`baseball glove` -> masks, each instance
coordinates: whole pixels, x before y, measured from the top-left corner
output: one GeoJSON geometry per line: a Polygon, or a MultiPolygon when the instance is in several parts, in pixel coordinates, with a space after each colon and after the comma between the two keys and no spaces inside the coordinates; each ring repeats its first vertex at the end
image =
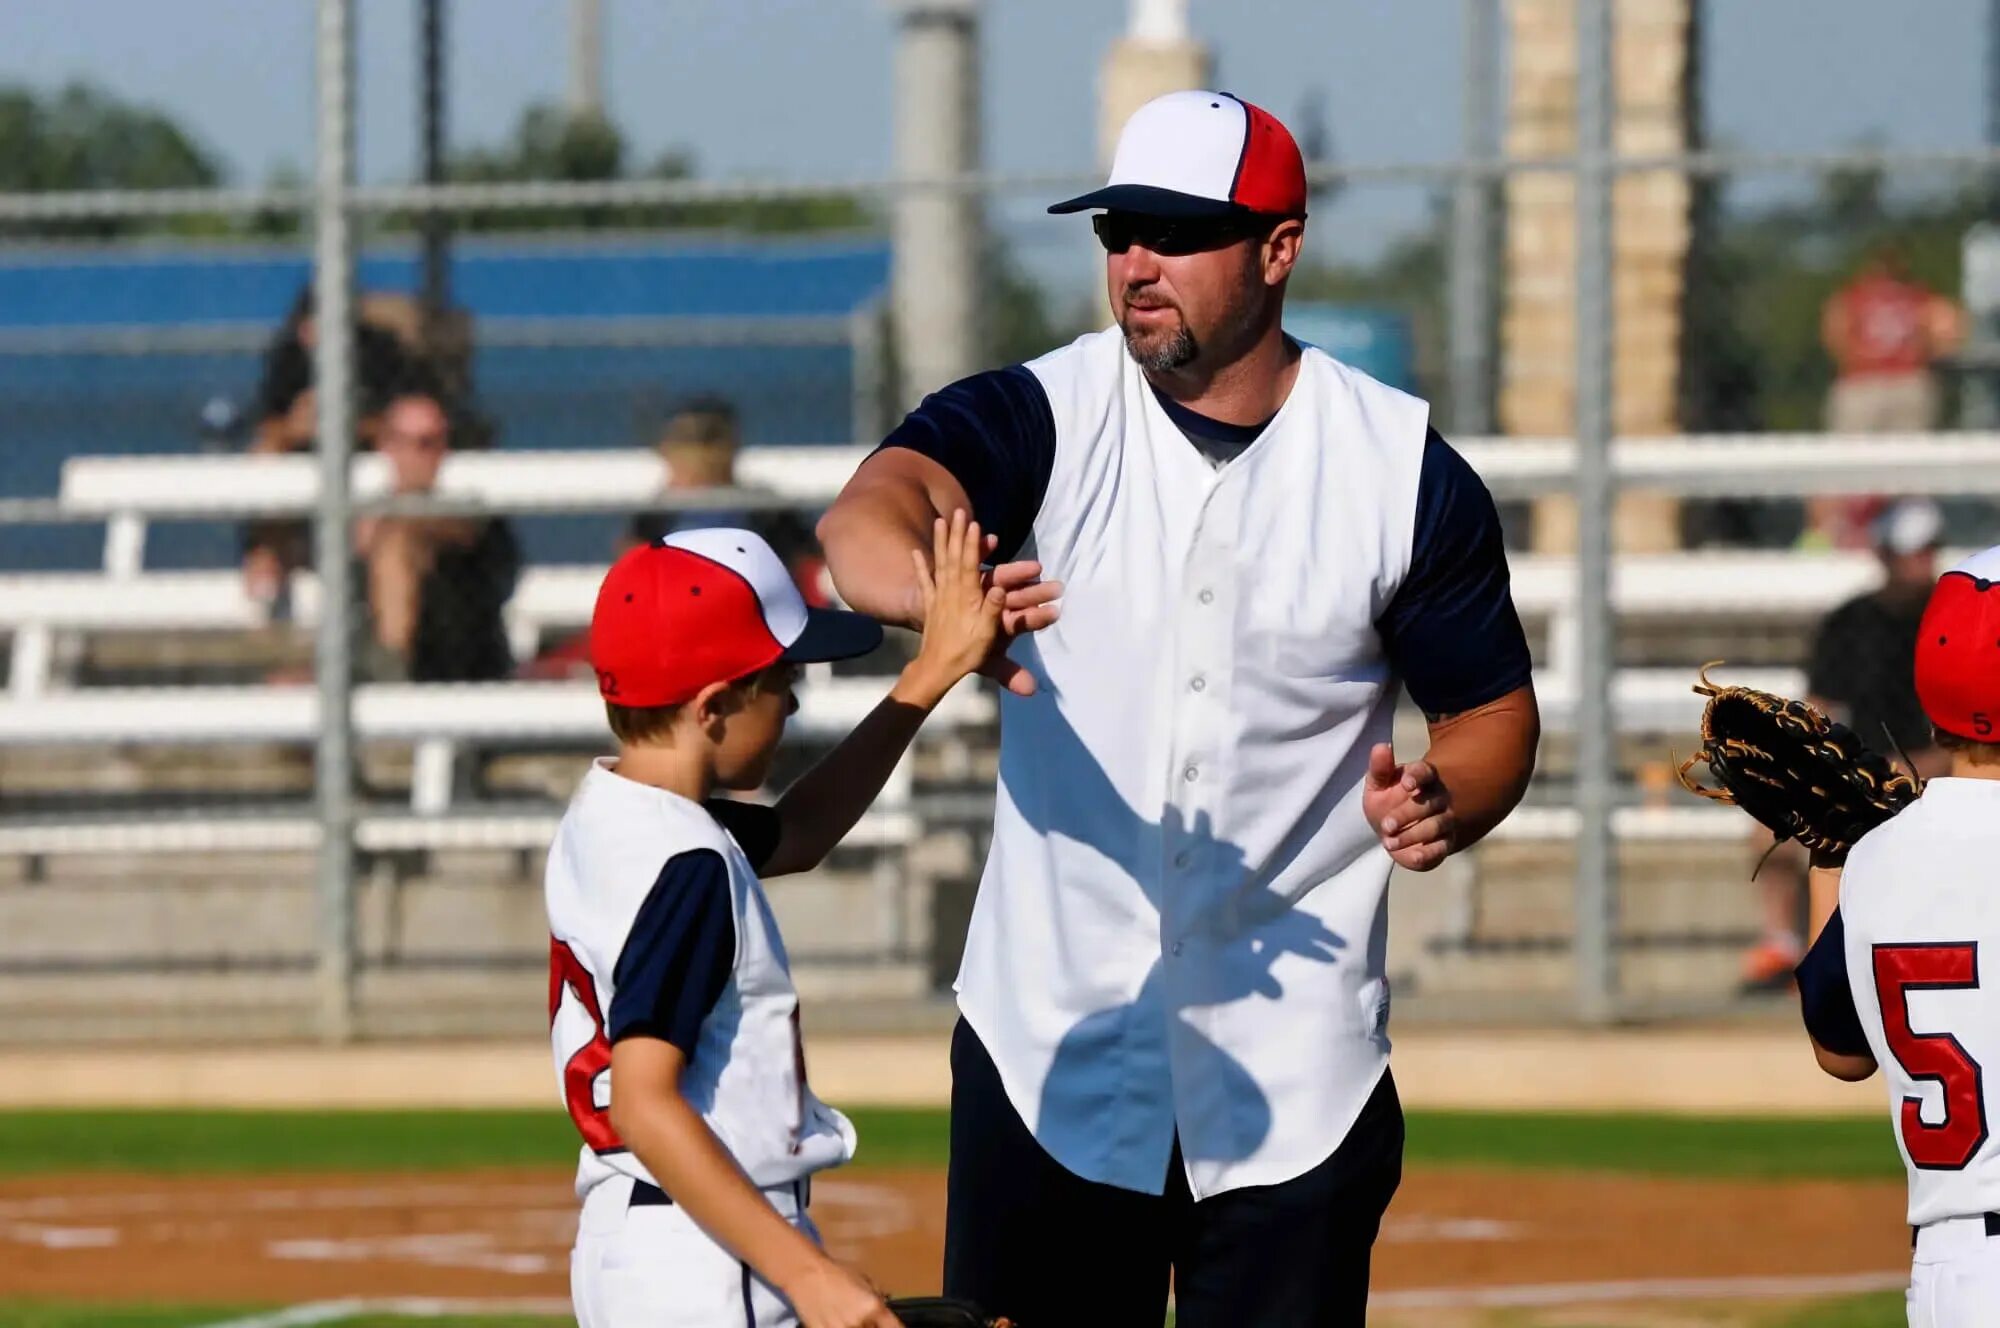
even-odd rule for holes
{"type": "Polygon", "coordinates": [[[1772,832],[1778,842],[1797,840],[1825,866],[1842,862],[1851,846],[1869,830],[1893,816],[1921,793],[1917,780],[1865,745],[1853,732],[1808,704],[1750,688],[1715,685],[1706,676],[1713,663],[1703,667],[1695,692],[1708,698],[1701,723],[1702,748],[1677,768],[1682,785],[1700,796],[1739,806],[1772,832]],[[1706,787],[1690,773],[1697,764],[1707,765],[1718,787],[1706,787]]]}
{"type": "Polygon", "coordinates": [[[888,1299],[888,1306],[906,1328],[1012,1328],[1011,1320],[989,1316],[977,1306],[967,1301],[945,1297],[903,1297],[888,1299]]]}

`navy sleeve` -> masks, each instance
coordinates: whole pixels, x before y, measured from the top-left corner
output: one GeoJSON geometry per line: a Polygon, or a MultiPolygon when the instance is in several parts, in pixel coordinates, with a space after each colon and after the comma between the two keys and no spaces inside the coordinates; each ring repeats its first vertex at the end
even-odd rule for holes
{"type": "Polygon", "coordinates": [[[614,969],[614,993],[606,1029],[610,1041],[643,1035],[669,1042],[692,1058],[702,1024],[725,988],[734,965],[736,937],[727,868],[720,853],[706,848],[680,853],[667,862],[637,914],[614,969]]]}
{"type": "Polygon", "coordinates": [[[997,559],[1012,559],[1026,540],[1048,487],[1055,452],[1055,424],[1047,393],[1033,373],[1020,365],[970,376],[927,396],[880,445],[910,449],[939,463],[957,479],[971,500],[973,515],[987,532],[998,536],[997,559]]]}
{"type": "Polygon", "coordinates": [[[1872,1055],[1854,1003],[1845,956],[1844,920],[1837,907],[1819,937],[1795,970],[1805,1027],[1814,1040],[1829,1051],[1845,1055],[1872,1055]]]}
{"type": "Polygon", "coordinates": [[[753,867],[761,872],[775,850],[781,835],[781,822],[775,807],[725,798],[713,798],[704,803],[705,810],[733,837],[753,867]]]}
{"type": "Polygon", "coordinates": [[[1416,704],[1430,716],[1459,713],[1486,704],[1528,683],[1532,664],[1523,628],[1513,603],[1499,515],[1489,492],[1472,467],[1433,429],[1426,438],[1418,489],[1411,564],[1403,583],[1377,623],[1389,659],[1416,704]]]}

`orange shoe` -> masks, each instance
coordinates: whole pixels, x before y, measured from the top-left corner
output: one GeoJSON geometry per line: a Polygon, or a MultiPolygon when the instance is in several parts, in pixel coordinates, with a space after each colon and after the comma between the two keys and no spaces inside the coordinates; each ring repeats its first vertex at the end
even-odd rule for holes
{"type": "Polygon", "coordinates": [[[1771,992],[1789,990],[1794,986],[1794,970],[1802,957],[1796,945],[1766,938],[1744,954],[1742,965],[1742,975],[1738,990],[1745,992],[1771,992]]]}

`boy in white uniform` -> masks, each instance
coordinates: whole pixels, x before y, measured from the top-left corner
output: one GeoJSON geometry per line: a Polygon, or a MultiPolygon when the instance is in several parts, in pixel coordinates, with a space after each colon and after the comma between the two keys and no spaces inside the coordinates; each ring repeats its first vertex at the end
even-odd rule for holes
{"type": "Polygon", "coordinates": [[[2000,1074],[1986,1084],[1984,1067],[2000,1068],[2000,972],[1986,972],[2000,950],[2000,673],[2000,549],[1990,549],[1942,575],[1931,593],[1914,653],[1917,695],[1952,763],[1950,776],[1929,780],[1920,799],[1864,836],[1849,852],[1844,868],[1814,864],[1814,912],[1830,914],[1798,972],[1805,1019],[1820,1066],[1839,1079],[1860,1080],[1884,1069],[1892,1118],[1909,1177],[1908,1221],[1913,1229],[1913,1268],[1907,1303],[1910,1328],[1987,1328],[2000,1322],[2000,1146],[1991,1128],[2000,1111],[2000,1074]]]}
{"type": "Polygon", "coordinates": [[[843,743],[769,808],[709,796],[761,787],[795,700],[798,665],[863,655],[881,642],[881,627],[863,615],[807,608],[777,555],[750,531],[689,530],[625,554],[605,577],[593,615],[590,650],[620,754],[593,763],[562,820],[548,855],[546,897],[552,937],[549,997],[554,1061],[569,1111],[584,1140],[576,1183],[583,1210],[572,1260],[572,1294],[581,1328],[803,1325],[807,1328],[885,1328],[898,1322],[873,1287],[825,1254],[806,1211],[808,1177],[853,1156],[854,1128],[807,1088],[796,995],[775,921],[758,878],[813,868],[867,810],[931,708],[993,649],[1007,595],[981,583],[981,531],[961,514],[938,524],[931,561],[918,559],[929,610],[920,651],[883,701],[843,743]]]}

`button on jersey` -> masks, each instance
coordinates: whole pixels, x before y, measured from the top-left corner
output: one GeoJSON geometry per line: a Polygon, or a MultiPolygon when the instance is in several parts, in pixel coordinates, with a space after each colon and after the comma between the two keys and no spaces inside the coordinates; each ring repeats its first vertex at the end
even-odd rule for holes
{"type": "Polygon", "coordinates": [[[1856,1013],[1870,1050],[1881,1067],[1898,1144],[1908,1168],[1910,1225],[2000,1210],[2000,1151],[1991,1125],[2000,1113],[2000,973],[1993,966],[2000,953],[2000,891],[1995,890],[1994,863],[2000,856],[2000,781],[1945,778],[1930,780],[1920,800],[1862,838],[1851,851],[1841,882],[1844,953],[1856,1013]]]}

